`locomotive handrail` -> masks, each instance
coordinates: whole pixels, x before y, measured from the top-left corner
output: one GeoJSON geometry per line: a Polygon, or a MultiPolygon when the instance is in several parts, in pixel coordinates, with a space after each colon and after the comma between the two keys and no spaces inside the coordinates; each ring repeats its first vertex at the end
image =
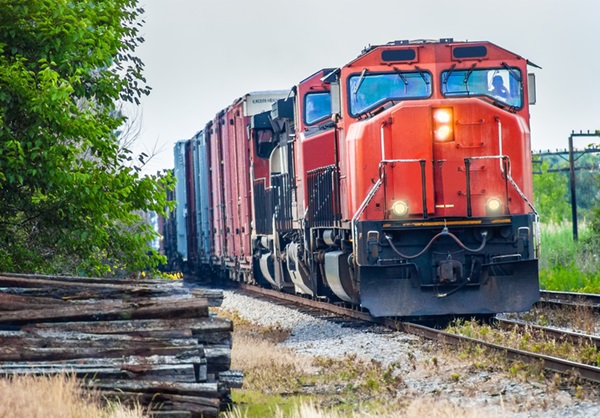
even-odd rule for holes
{"type": "Polygon", "coordinates": [[[508,170],[505,171],[501,164],[501,170],[506,176],[510,183],[520,196],[527,204],[532,210],[536,217],[539,216],[537,211],[533,205],[518,186],[512,177],[511,172],[511,166],[510,157],[506,155],[494,155],[490,156],[478,156],[468,157],[464,159],[466,165],[467,165],[467,161],[489,159],[495,159],[504,160],[508,162],[508,170]]]}
{"type": "MultiPolygon", "coordinates": [[[[353,241],[357,243],[357,235],[356,224],[364,212],[379,188],[383,183],[385,176],[385,171],[383,167],[388,164],[395,163],[412,163],[416,162],[423,164],[427,161],[424,159],[403,159],[385,160],[380,161],[378,168],[379,177],[376,183],[371,188],[369,192],[359,207],[352,219],[351,222],[353,241]]],[[[357,245],[354,246],[354,251],[357,252],[357,245]]],[[[426,212],[426,207],[423,208],[426,212]]],[[[423,187],[424,185],[424,178],[423,180],[423,187]]],[[[424,176],[423,172],[422,176],[424,176]]]]}
{"type": "MultiPolygon", "coordinates": [[[[464,159],[467,170],[466,174],[468,183],[469,172],[468,167],[471,160],[496,159],[500,159],[500,168],[503,173],[516,191],[531,209],[535,217],[535,251],[539,258],[539,253],[541,244],[541,240],[539,226],[539,215],[533,204],[531,202],[516,183],[512,177],[511,170],[511,164],[510,157],[506,155],[494,155],[490,156],[478,156],[468,157],[464,159]],[[502,164],[502,160],[507,161],[507,168],[506,170],[502,164]]],[[[470,201],[470,188],[467,183],[467,200],[470,201]]]]}
{"type": "MultiPolygon", "coordinates": [[[[535,237],[536,252],[539,256],[540,241],[539,226],[539,214],[531,202],[518,186],[512,177],[511,172],[511,168],[510,157],[506,155],[493,155],[489,156],[476,156],[468,157],[464,159],[467,170],[466,174],[467,178],[467,200],[470,201],[469,168],[470,162],[474,160],[497,159],[499,160],[502,172],[515,190],[531,209],[534,213],[536,226],[535,237]],[[503,165],[502,161],[507,161],[506,170],[503,165]]],[[[352,229],[353,241],[357,242],[357,235],[356,224],[361,217],[376,193],[384,182],[386,174],[385,166],[394,163],[418,163],[422,164],[427,161],[423,159],[396,159],[392,160],[381,160],[378,167],[379,173],[379,177],[377,181],[371,188],[369,192],[357,210],[351,221],[352,229]]],[[[426,183],[423,180],[423,188],[426,183]]],[[[426,210],[424,205],[424,212],[426,210]]]]}
{"type": "Polygon", "coordinates": [[[364,211],[368,205],[383,182],[385,175],[385,170],[382,170],[384,166],[391,163],[409,163],[414,162],[423,163],[427,161],[424,159],[397,159],[393,160],[384,160],[380,161],[378,168],[379,172],[379,179],[373,186],[367,195],[365,199],[359,207],[355,215],[353,216],[352,221],[353,223],[360,219],[364,211]]]}

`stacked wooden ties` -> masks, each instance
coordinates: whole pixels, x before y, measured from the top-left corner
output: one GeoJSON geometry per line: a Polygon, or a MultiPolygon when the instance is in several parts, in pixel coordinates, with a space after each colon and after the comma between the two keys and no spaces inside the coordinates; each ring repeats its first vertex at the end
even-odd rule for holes
{"type": "Polygon", "coordinates": [[[209,315],[209,306],[220,306],[223,296],[220,290],[189,289],[179,281],[134,281],[0,274],[0,373],[2,377],[14,375],[46,375],[60,373],[74,374],[81,379],[84,387],[100,391],[103,399],[118,399],[123,403],[137,402],[149,410],[154,417],[215,417],[229,404],[231,387],[241,387],[241,373],[230,370],[232,323],[228,320],[209,315]]]}

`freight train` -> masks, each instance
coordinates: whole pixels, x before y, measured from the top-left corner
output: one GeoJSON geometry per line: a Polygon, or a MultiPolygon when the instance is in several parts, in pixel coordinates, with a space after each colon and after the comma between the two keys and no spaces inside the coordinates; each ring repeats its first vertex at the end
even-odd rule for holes
{"type": "Polygon", "coordinates": [[[175,145],[176,208],[165,244],[168,254],[179,256],[189,270],[319,298],[326,298],[368,309],[373,316],[414,317],[445,315],[475,315],[528,310],[539,297],[538,268],[539,241],[537,212],[532,204],[532,176],[529,105],[535,102],[535,77],[527,73],[529,61],[490,42],[461,42],[445,39],[437,41],[397,41],[365,48],[358,57],[340,68],[324,68],[301,81],[290,90],[255,92],[244,95],[216,114],[194,137],[175,145]]]}

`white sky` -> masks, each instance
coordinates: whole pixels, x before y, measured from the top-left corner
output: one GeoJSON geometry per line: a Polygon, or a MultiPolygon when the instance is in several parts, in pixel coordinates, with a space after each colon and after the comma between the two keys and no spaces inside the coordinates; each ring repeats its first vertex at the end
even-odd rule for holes
{"type": "MultiPolygon", "coordinates": [[[[571,131],[600,129],[600,1],[595,0],[321,0],[139,0],[146,11],[146,23],[142,29],[145,42],[137,52],[146,65],[145,76],[154,91],[142,101],[142,132],[134,151],[152,153],[155,148],[159,151],[144,171],[151,173],[173,166],[173,145],[177,140],[190,138],[222,109],[249,91],[287,89],[321,68],[338,67],[355,58],[366,45],[404,39],[436,39],[448,37],[457,40],[487,40],[529,59],[544,69],[529,68],[537,77],[537,104],[531,108],[532,149],[565,149],[571,131]]],[[[576,146],[584,147],[594,139],[577,139],[576,146]]]]}

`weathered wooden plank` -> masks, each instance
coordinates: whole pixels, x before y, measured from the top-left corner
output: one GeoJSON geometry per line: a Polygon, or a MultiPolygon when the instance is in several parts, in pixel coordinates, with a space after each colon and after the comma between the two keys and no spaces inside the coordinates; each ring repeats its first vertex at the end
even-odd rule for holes
{"type": "Polygon", "coordinates": [[[222,305],[223,300],[224,296],[223,294],[223,290],[219,289],[211,289],[195,288],[190,291],[194,297],[206,298],[208,300],[211,307],[218,307],[222,305]]]}
{"type": "Polygon", "coordinates": [[[156,415],[163,417],[170,417],[169,412],[185,410],[189,412],[191,417],[200,417],[209,418],[218,416],[221,404],[218,398],[214,397],[205,398],[201,397],[172,394],[162,392],[150,393],[137,393],[113,391],[102,391],[102,397],[107,400],[118,400],[125,405],[129,404],[136,403],[146,407],[150,406],[150,410],[159,411],[167,415],[156,415]]]}
{"type": "Polygon", "coordinates": [[[13,273],[0,273],[0,277],[35,279],[39,279],[60,281],[80,283],[100,283],[115,284],[132,285],[137,286],[141,284],[154,285],[168,284],[169,285],[180,285],[180,282],[157,279],[116,279],[78,276],[61,276],[37,274],[13,273]]]}
{"type": "Polygon", "coordinates": [[[232,388],[241,388],[243,385],[243,372],[238,370],[227,370],[222,372],[218,373],[218,379],[219,387],[223,387],[231,389],[232,388]]]}
{"type": "Polygon", "coordinates": [[[220,345],[224,347],[232,347],[232,333],[228,331],[229,332],[204,332],[200,331],[192,330],[192,335],[197,339],[198,343],[206,346],[215,345],[220,345]]]}
{"type": "Polygon", "coordinates": [[[0,290],[0,311],[13,311],[25,309],[46,309],[53,306],[63,306],[67,303],[59,299],[44,297],[34,297],[3,293],[0,290]]]}
{"type": "Polygon", "coordinates": [[[115,358],[98,358],[92,357],[88,358],[70,359],[54,361],[42,361],[33,363],[13,362],[6,362],[0,363],[0,368],[16,368],[33,364],[40,367],[68,367],[72,366],[91,367],[120,367],[124,365],[131,366],[177,365],[184,364],[206,364],[206,358],[201,358],[197,349],[190,350],[182,350],[173,355],[157,355],[148,357],[144,356],[127,356],[115,358]]]}
{"type": "Polygon", "coordinates": [[[207,358],[207,365],[208,373],[215,373],[222,372],[229,369],[231,364],[231,351],[230,347],[210,346],[205,346],[201,351],[200,356],[207,358]],[[202,355],[202,351],[204,352],[204,356],[202,355]]]}
{"type": "Polygon", "coordinates": [[[30,277],[18,277],[14,276],[0,275],[0,287],[4,286],[21,287],[26,287],[75,288],[84,288],[90,290],[119,290],[125,292],[138,292],[153,291],[152,286],[145,284],[115,284],[98,281],[94,282],[88,281],[71,281],[54,279],[30,277]]]}
{"type": "Polygon", "coordinates": [[[121,334],[140,337],[169,338],[183,338],[193,336],[201,344],[231,346],[231,339],[232,325],[231,320],[212,317],[205,318],[171,319],[118,321],[93,321],[64,323],[43,323],[23,326],[21,329],[25,332],[40,336],[45,332],[50,331],[73,332],[77,331],[85,333],[102,334],[121,334]]]}
{"type": "Polygon", "coordinates": [[[53,361],[41,361],[33,363],[13,362],[8,362],[0,363],[0,372],[6,368],[19,368],[25,365],[30,366],[34,365],[38,367],[54,368],[59,367],[66,369],[73,367],[85,367],[89,368],[98,367],[116,368],[127,367],[140,367],[165,366],[192,365],[196,376],[196,382],[207,382],[207,358],[201,358],[197,349],[195,350],[180,351],[173,355],[155,355],[147,357],[141,356],[129,356],[110,358],[82,358],[53,361]]]}
{"type": "Polygon", "coordinates": [[[167,331],[190,330],[190,334],[196,337],[201,334],[215,332],[231,332],[233,329],[231,321],[227,319],[212,317],[199,317],[201,318],[153,319],[143,319],[124,321],[91,321],[60,323],[43,323],[24,326],[23,330],[29,332],[35,332],[41,330],[50,330],[77,331],[86,333],[105,334],[152,335],[151,333],[159,331],[167,331]]]}
{"type": "MultiPolygon", "coordinates": [[[[151,280],[127,280],[73,277],[63,276],[32,275],[22,274],[12,274],[2,273],[0,277],[0,286],[19,287],[23,293],[28,289],[35,288],[47,295],[43,290],[50,289],[55,293],[61,290],[66,290],[74,297],[84,298],[117,297],[119,292],[128,293],[132,296],[169,295],[181,295],[188,294],[194,297],[207,298],[211,306],[220,306],[223,299],[223,291],[219,289],[194,288],[190,290],[185,287],[181,281],[151,280]]],[[[9,292],[15,294],[14,290],[5,289],[9,292]]],[[[68,297],[64,293],[62,297],[68,297]]]]}
{"type": "Polygon", "coordinates": [[[91,348],[81,347],[48,347],[44,348],[28,347],[0,347],[0,361],[54,361],[96,357],[101,358],[110,358],[128,356],[155,356],[176,355],[185,349],[181,347],[166,346],[160,347],[150,347],[142,345],[134,347],[91,348]]]}
{"type": "Polygon", "coordinates": [[[192,418],[193,416],[191,411],[150,411],[149,414],[151,418],[192,418]]]}
{"type": "Polygon", "coordinates": [[[26,296],[35,297],[45,297],[50,298],[56,300],[60,300],[59,289],[45,288],[33,288],[11,287],[0,287],[0,291],[4,294],[10,294],[26,296]]]}
{"type": "Polygon", "coordinates": [[[58,308],[46,309],[41,311],[35,310],[26,310],[15,312],[0,312],[0,324],[28,324],[40,322],[64,322],[98,320],[119,320],[173,318],[195,318],[208,316],[208,304],[205,299],[195,298],[171,302],[167,304],[151,301],[144,303],[123,303],[120,307],[110,306],[96,306],[95,304],[75,305],[58,308]]]}
{"type": "Polygon", "coordinates": [[[3,375],[34,375],[38,376],[43,375],[66,374],[73,375],[79,378],[84,378],[96,380],[101,379],[108,379],[117,380],[130,379],[154,381],[159,380],[163,382],[184,382],[193,383],[197,382],[196,377],[196,373],[192,364],[170,365],[121,365],[121,367],[99,366],[89,366],[74,364],[43,366],[31,362],[30,365],[22,364],[20,366],[8,367],[5,365],[0,365],[0,370],[3,375]]]}
{"type": "Polygon", "coordinates": [[[64,347],[76,347],[83,346],[88,348],[99,347],[118,347],[122,346],[135,347],[139,346],[154,347],[168,346],[189,347],[201,347],[195,338],[160,338],[142,337],[118,334],[89,334],[76,332],[44,331],[39,333],[39,335],[33,335],[14,331],[12,332],[0,332],[0,347],[5,346],[53,347],[57,346],[64,347]]]}
{"type": "Polygon", "coordinates": [[[172,382],[148,381],[110,380],[101,380],[97,381],[87,380],[83,383],[89,387],[110,391],[117,390],[127,392],[154,394],[158,393],[165,394],[172,394],[186,396],[191,396],[208,399],[217,398],[221,395],[217,383],[194,383],[172,382]]]}
{"type": "MultiPolygon", "coordinates": [[[[107,336],[114,335],[141,338],[172,339],[187,339],[194,338],[195,342],[199,340],[193,336],[192,330],[188,329],[170,329],[151,331],[135,331],[119,333],[115,332],[111,333],[99,333],[93,332],[91,328],[86,329],[82,327],[80,331],[67,329],[69,330],[64,331],[61,330],[60,324],[48,324],[54,327],[43,328],[39,328],[35,325],[31,326],[26,326],[19,329],[23,332],[30,335],[43,336],[51,335],[51,333],[62,333],[67,335],[71,338],[76,338],[76,334],[90,334],[98,336],[98,337],[103,335],[107,336]]],[[[118,321],[121,322],[129,322],[127,321],[118,321]]]]}
{"type": "Polygon", "coordinates": [[[81,287],[72,286],[70,287],[32,287],[28,288],[22,287],[2,287],[2,292],[6,294],[11,294],[34,297],[45,297],[67,301],[72,300],[103,299],[112,299],[145,297],[158,296],[174,295],[174,293],[155,289],[151,291],[139,291],[127,292],[116,289],[96,289],[92,290],[81,287]]]}

